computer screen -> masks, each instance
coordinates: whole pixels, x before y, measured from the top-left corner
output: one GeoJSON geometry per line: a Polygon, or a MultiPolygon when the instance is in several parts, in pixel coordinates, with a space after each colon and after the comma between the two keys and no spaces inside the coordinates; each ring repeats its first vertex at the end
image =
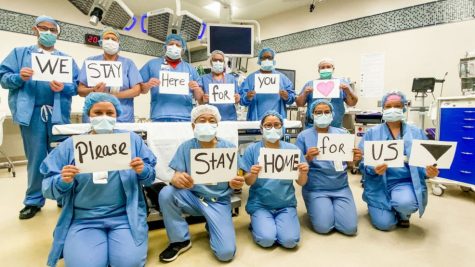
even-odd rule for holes
{"type": "Polygon", "coordinates": [[[292,83],[293,83],[294,87],[295,87],[296,72],[295,70],[283,69],[276,68],[275,70],[280,72],[282,73],[289,78],[292,83]]]}
{"type": "Polygon", "coordinates": [[[254,39],[253,26],[251,25],[216,24],[208,24],[208,46],[207,51],[209,56],[213,50],[220,50],[224,52],[226,56],[237,57],[253,57],[254,47],[254,39]]]}
{"type": "Polygon", "coordinates": [[[424,93],[429,92],[433,92],[435,87],[436,79],[434,78],[415,78],[413,79],[412,92],[420,92],[424,93]]]}

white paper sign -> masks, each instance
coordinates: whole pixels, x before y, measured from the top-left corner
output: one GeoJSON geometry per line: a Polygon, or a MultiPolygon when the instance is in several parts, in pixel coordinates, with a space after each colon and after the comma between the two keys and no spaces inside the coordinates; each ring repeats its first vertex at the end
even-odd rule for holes
{"type": "Polygon", "coordinates": [[[404,167],[404,140],[391,140],[389,141],[364,141],[364,164],[367,166],[376,166],[385,163],[390,167],[404,167]]]}
{"type": "Polygon", "coordinates": [[[297,165],[300,163],[300,157],[301,151],[298,149],[273,149],[261,148],[259,158],[259,165],[262,166],[261,170],[259,173],[258,178],[279,179],[292,180],[296,180],[299,174],[297,165]]]}
{"type": "Polygon", "coordinates": [[[280,75],[278,74],[256,74],[255,77],[254,85],[254,89],[257,94],[278,94],[280,89],[280,75]]]}
{"type": "Polygon", "coordinates": [[[191,176],[193,179],[195,184],[202,184],[223,182],[227,182],[233,179],[237,174],[237,164],[238,156],[236,148],[216,148],[214,149],[191,149],[190,155],[191,163],[191,176]]]}
{"type": "Polygon", "coordinates": [[[168,94],[189,95],[189,73],[179,72],[160,71],[160,81],[159,94],[168,94]]]}
{"type": "Polygon", "coordinates": [[[115,134],[101,134],[79,135],[73,136],[73,142],[75,158],[75,166],[78,167],[81,173],[87,173],[119,170],[130,169],[131,156],[130,133],[119,133],[115,134]]]}
{"type": "Polygon", "coordinates": [[[452,163],[456,152],[457,142],[451,142],[428,140],[413,140],[412,144],[410,160],[408,165],[420,167],[425,167],[429,165],[437,164],[437,168],[442,169],[450,169],[452,163]]]}
{"type": "Polygon", "coordinates": [[[122,62],[116,61],[98,61],[86,60],[85,64],[87,79],[87,83],[89,87],[93,87],[99,83],[103,82],[109,87],[123,87],[122,66],[122,62]]]}
{"type": "Polygon", "coordinates": [[[234,96],[235,92],[235,88],[234,84],[209,84],[209,103],[212,104],[233,104],[235,103],[234,96]]]}
{"type": "Polygon", "coordinates": [[[340,80],[338,79],[331,79],[329,80],[314,80],[313,83],[314,88],[313,93],[313,98],[340,98],[340,80]]]}
{"type": "Polygon", "coordinates": [[[32,80],[39,81],[45,81],[49,82],[54,80],[58,82],[67,83],[72,83],[72,58],[70,57],[53,55],[36,53],[32,53],[32,57],[31,60],[33,72],[32,80]]]}
{"type": "Polygon", "coordinates": [[[353,161],[353,151],[355,139],[355,135],[349,134],[329,134],[319,133],[318,136],[317,147],[319,151],[319,155],[317,156],[317,160],[323,160],[338,161],[340,162],[345,161],[353,161]]]}

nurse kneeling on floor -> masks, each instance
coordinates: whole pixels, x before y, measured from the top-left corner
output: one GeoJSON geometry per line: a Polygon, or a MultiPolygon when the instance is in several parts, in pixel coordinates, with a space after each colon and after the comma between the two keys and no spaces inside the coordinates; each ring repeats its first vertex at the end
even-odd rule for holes
{"type": "MultiPolygon", "coordinates": [[[[320,133],[339,134],[344,134],[349,133],[344,129],[330,126],[333,120],[334,109],[332,104],[328,100],[320,99],[313,102],[310,108],[313,115],[314,127],[305,130],[300,133],[297,138],[296,144],[304,153],[310,169],[308,183],[302,188],[302,193],[310,220],[313,228],[317,233],[326,234],[334,229],[346,235],[355,235],[357,231],[357,213],[355,204],[351,190],[348,184],[347,166],[347,162],[338,162],[319,160],[315,157],[320,153],[317,147],[318,136],[320,133]]],[[[358,149],[353,149],[353,157],[355,161],[361,160],[361,151],[358,149]]]]}
{"type": "Polygon", "coordinates": [[[180,254],[191,248],[190,236],[187,221],[182,217],[183,213],[195,216],[204,216],[206,220],[206,228],[209,233],[211,248],[219,261],[232,261],[236,251],[235,230],[232,220],[231,205],[231,194],[233,189],[241,189],[244,183],[244,177],[236,176],[229,182],[221,182],[216,185],[210,185],[196,184],[191,175],[191,164],[190,153],[191,149],[210,148],[234,148],[234,144],[216,137],[217,125],[221,119],[218,109],[210,105],[201,105],[194,108],[191,113],[191,120],[195,138],[189,140],[181,144],[169,165],[175,172],[170,184],[162,189],[159,196],[159,202],[170,245],[160,254],[159,259],[164,262],[174,261],[180,254]]]}
{"type": "MultiPolygon", "coordinates": [[[[73,142],[73,138],[68,138],[49,154],[40,167],[40,171],[45,177],[43,181],[43,193],[45,197],[52,199],[62,199],[64,204],[62,211],[55,229],[53,245],[48,258],[48,266],[55,266],[60,257],[64,256],[66,266],[71,267],[77,266],[100,267],[114,266],[135,267],[144,267],[147,258],[148,236],[148,228],[146,220],[146,206],[142,189],[142,185],[149,185],[155,180],[155,172],[156,158],[139,136],[130,131],[131,145],[131,160],[129,170],[113,171],[99,174],[107,177],[107,184],[95,184],[91,173],[83,173],[75,166],[73,142]]],[[[92,128],[90,134],[118,133],[126,131],[114,130],[116,118],[121,115],[120,101],[112,95],[103,93],[91,93],[85,98],[84,113],[89,114],[92,128]]]]}
{"type": "MultiPolygon", "coordinates": [[[[258,178],[261,167],[258,161],[261,148],[276,149],[299,149],[295,145],[280,140],[283,135],[283,118],[276,112],[270,111],[265,113],[261,121],[261,130],[263,134],[263,140],[251,144],[246,150],[240,162],[240,168],[246,173],[244,177],[247,184],[251,186],[249,192],[249,198],[246,206],[246,210],[251,217],[251,229],[253,238],[256,243],[263,247],[270,247],[276,243],[286,248],[292,248],[296,247],[300,239],[300,225],[296,209],[297,202],[295,196],[295,191],[292,180],[282,180],[258,178]]],[[[300,162],[298,166],[299,175],[296,181],[301,187],[307,182],[308,166],[305,162],[304,157],[300,152],[300,162]]]]}
{"type": "MultiPolygon", "coordinates": [[[[421,217],[427,204],[427,188],[425,179],[437,176],[439,172],[437,168],[433,166],[428,166],[425,168],[409,166],[406,162],[402,168],[388,168],[387,164],[382,164],[375,167],[365,166],[364,161],[364,151],[363,156],[363,161],[360,165],[360,169],[363,175],[363,199],[368,205],[369,216],[374,227],[380,230],[387,231],[392,229],[397,226],[405,228],[410,226],[409,221],[410,215],[418,210],[421,217]]],[[[404,153],[409,159],[411,151],[412,141],[418,139],[423,140],[428,139],[422,130],[412,125],[404,123],[404,116],[405,106],[407,102],[405,95],[400,92],[392,92],[385,95],[382,100],[383,110],[383,119],[385,122],[368,130],[359,144],[359,148],[363,150],[365,141],[404,140],[404,153]]]]}

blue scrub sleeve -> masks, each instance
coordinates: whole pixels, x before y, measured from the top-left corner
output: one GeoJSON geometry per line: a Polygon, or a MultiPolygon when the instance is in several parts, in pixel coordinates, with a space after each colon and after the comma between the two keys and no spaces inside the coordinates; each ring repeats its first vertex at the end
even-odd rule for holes
{"type": "Polygon", "coordinates": [[[186,155],[185,153],[190,151],[190,148],[186,149],[185,146],[186,142],[181,144],[178,148],[169,165],[170,168],[178,172],[186,172],[186,155]]]}
{"type": "Polygon", "coordinates": [[[370,141],[372,140],[372,136],[371,131],[367,131],[363,136],[358,146],[358,147],[363,153],[363,157],[360,163],[359,168],[362,173],[366,172],[367,173],[370,175],[377,175],[374,170],[374,167],[372,166],[365,166],[364,163],[364,142],[366,141],[370,141]]]}
{"type": "Polygon", "coordinates": [[[140,70],[140,74],[144,82],[148,82],[149,81],[151,77],[150,76],[150,61],[146,63],[140,70]]]}
{"type": "Polygon", "coordinates": [[[0,85],[5,89],[18,89],[23,86],[24,82],[21,78],[19,73],[21,69],[19,64],[21,59],[18,58],[19,53],[18,48],[13,49],[9,55],[4,59],[0,66],[0,85]]]}
{"type": "MultiPolygon", "coordinates": [[[[251,144],[245,151],[244,154],[239,162],[239,166],[244,172],[248,173],[252,167],[252,166],[256,164],[256,162],[254,162],[254,156],[256,149],[257,146],[255,144],[251,144]]],[[[260,151],[256,152],[259,153],[259,152],[260,151]]]]}
{"type": "Polygon", "coordinates": [[[77,95],[78,77],[79,73],[79,69],[74,59],[73,60],[73,65],[72,63],[73,70],[73,74],[72,83],[65,83],[64,85],[64,89],[60,93],[68,96],[73,96],[77,95]]]}
{"type": "Polygon", "coordinates": [[[253,100],[248,100],[247,97],[247,93],[252,90],[254,90],[254,88],[251,88],[250,80],[251,76],[253,80],[254,79],[254,75],[249,75],[241,84],[241,86],[239,90],[240,94],[240,104],[244,106],[249,106],[253,100]]]}
{"type": "Polygon", "coordinates": [[[141,75],[138,69],[135,64],[132,60],[128,60],[129,62],[128,76],[129,80],[130,87],[132,87],[138,84],[143,82],[142,76],[141,75]]]}
{"type": "Polygon", "coordinates": [[[87,73],[86,71],[85,62],[84,62],[80,71],[79,78],[78,77],[78,82],[84,84],[86,86],[88,86],[87,79],[87,73]]]}
{"type": "Polygon", "coordinates": [[[284,88],[283,89],[287,91],[288,95],[288,99],[287,100],[283,100],[286,105],[290,105],[293,103],[294,103],[296,96],[294,88],[292,83],[285,75],[281,74],[281,79],[283,79],[284,88]]]}

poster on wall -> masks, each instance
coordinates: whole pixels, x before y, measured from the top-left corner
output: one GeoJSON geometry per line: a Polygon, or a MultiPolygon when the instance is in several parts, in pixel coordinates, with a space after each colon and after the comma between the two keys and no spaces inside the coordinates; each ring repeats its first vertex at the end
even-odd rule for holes
{"type": "Polygon", "coordinates": [[[360,95],[363,97],[374,97],[378,98],[382,97],[384,88],[385,62],[385,53],[372,53],[370,54],[365,54],[361,55],[361,80],[360,95]]]}

